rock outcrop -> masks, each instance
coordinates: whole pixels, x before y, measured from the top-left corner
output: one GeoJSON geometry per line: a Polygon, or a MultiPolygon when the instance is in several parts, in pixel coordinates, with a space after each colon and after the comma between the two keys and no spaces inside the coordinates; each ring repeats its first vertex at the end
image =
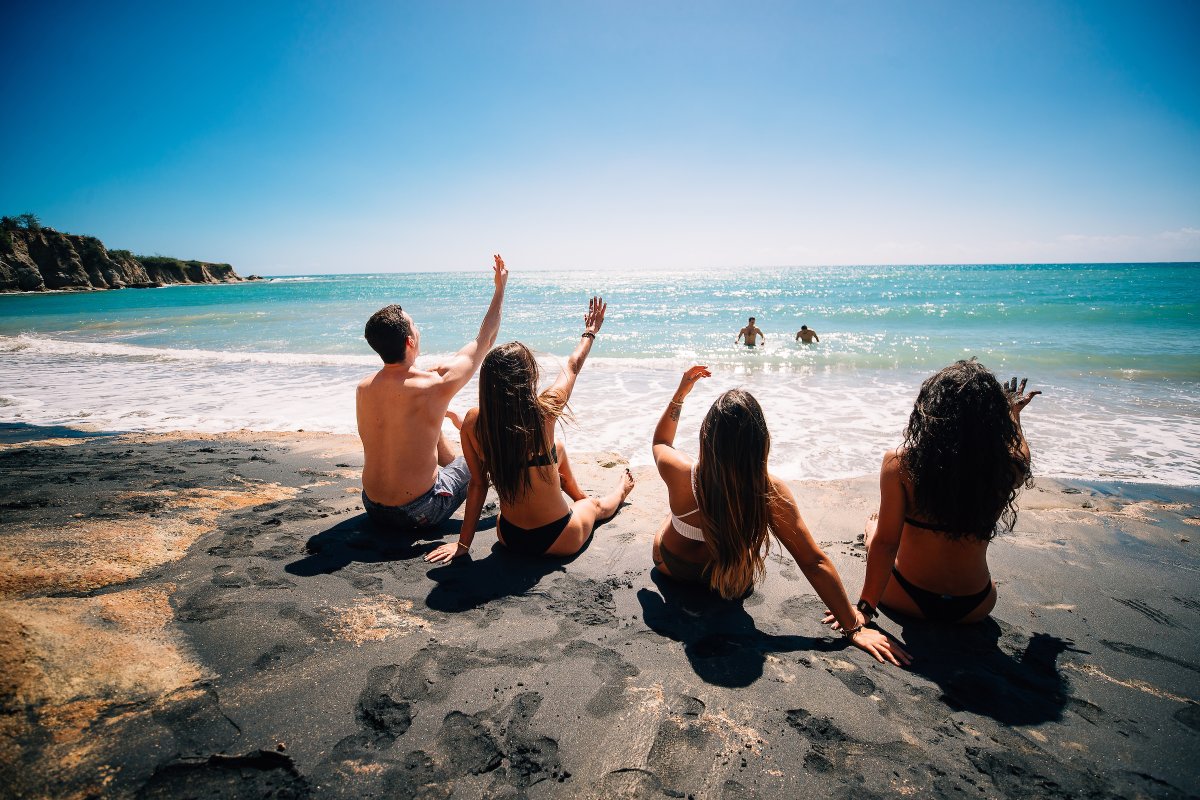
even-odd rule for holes
{"type": "Polygon", "coordinates": [[[34,230],[0,230],[0,292],[63,290],[88,290],[126,288],[144,288],[183,283],[226,283],[246,280],[236,274],[231,265],[160,257],[136,257],[124,250],[107,250],[101,241],[95,237],[67,234],[44,227],[34,230]]]}

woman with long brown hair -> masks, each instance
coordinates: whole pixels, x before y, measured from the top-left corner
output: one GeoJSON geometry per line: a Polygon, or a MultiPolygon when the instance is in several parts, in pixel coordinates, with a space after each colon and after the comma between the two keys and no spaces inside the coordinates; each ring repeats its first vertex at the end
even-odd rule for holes
{"type": "Polygon", "coordinates": [[[605,316],[606,305],[599,296],[591,298],[580,341],[553,385],[539,394],[539,367],[530,349],[516,341],[495,348],[484,358],[479,375],[480,404],[466,413],[461,425],[461,443],[471,473],[459,541],[442,545],[425,556],[426,561],[446,562],[469,552],[489,484],[495,486],[501,503],[496,532],[501,543],[511,550],[530,555],[569,556],[578,552],[590,537],[596,521],[612,517],[635,484],[631,473],[625,469],[617,487],[602,498],[588,498],[580,489],[571,470],[564,443],[554,437],[556,423],[567,411],[569,397],[605,316]]]}
{"type": "Polygon", "coordinates": [[[1030,450],[1021,430],[1020,413],[1040,391],[1025,392],[1028,379],[1001,384],[990,371],[973,359],[959,361],[928,378],[921,386],[900,447],[885,453],[880,474],[880,507],[875,519],[868,521],[865,538],[868,550],[867,567],[859,607],[869,618],[880,604],[906,615],[946,623],[969,623],[984,619],[996,605],[997,595],[986,561],[988,546],[999,530],[1012,531],[1017,518],[1016,498],[1019,487],[1032,483],[1030,450]]]}
{"type": "Polygon", "coordinates": [[[770,437],[761,407],[750,393],[737,389],[724,392],[710,407],[701,426],[699,454],[695,462],[675,449],[674,441],[684,401],[698,380],[712,375],[704,365],[689,368],[654,431],[653,452],[657,468],[666,485],[671,514],[653,540],[654,565],[667,577],[705,584],[728,600],[743,597],[763,577],[771,533],[791,555],[822,600],[833,610],[843,635],[880,661],[899,665],[910,661],[906,653],[882,632],[865,627],[867,619],[850,603],[837,571],[808,531],[789,487],[767,471],[770,437]]]}

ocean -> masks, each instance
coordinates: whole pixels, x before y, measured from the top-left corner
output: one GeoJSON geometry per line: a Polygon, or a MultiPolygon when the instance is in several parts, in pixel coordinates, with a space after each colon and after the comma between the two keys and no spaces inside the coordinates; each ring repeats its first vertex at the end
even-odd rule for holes
{"type": "MultiPolygon", "coordinates": [[[[589,296],[600,293],[609,304],[607,319],[572,399],[574,417],[562,434],[575,451],[612,451],[638,464],[650,463],[650,433],[684,369],[693,363],[709,364],[714,376],[698,385],[684,411],[677,444],[692,453],[702,413],[718,393],[734,386],[749,389],[763,405],[772,435],[771,470],[789,479],[832,479],[875,473],[884,450],[897,445],[920,382],[955,359],[975,357],[1003,378],[1018,375],[1043,392],[1022,415],[1038,475],[1200,486],[1200,264],[1164,265],[1030,265],[866,266],[655,273],[638,271],[528,272],[512,266],[499,342],[521,340],[535,350],[549,382],[578,339],[589,296]],[[766,347],[749,350],[733,342],[750,315],[766,335],[766,347]],[[818,331],[821,342],[807,347],[793,340],[802,323],[818,331]]],[[[382,305],[400,302],[422,331],[422,365],[434,364],[474,336],[491,295],[491,270],[474,272],[304,276],[237,284],[83,293],[0,295],[0,422],[75,425],[104,430],[303,430],[354,433],[354,385],[380,363],[361,336],[365,319],[382,305]]],[[[461,411],[476,403],[473,380],[450,406],[461,411]]]]}

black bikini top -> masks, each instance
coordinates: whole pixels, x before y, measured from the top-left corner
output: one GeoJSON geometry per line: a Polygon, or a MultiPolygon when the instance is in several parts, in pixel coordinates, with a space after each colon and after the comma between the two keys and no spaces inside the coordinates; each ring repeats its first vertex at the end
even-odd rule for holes
{"type": "Polygon", "coordinates": [[[908,525],[926,530],[942,533],[949,533],[947,534],[960,533],[952,527],[914,519],[905,515],[904,522],[908,525]]]}
{"type": "Polygon", "coordinates": [[[543,467],[552,465],[557,463],[558,459],[556,445],[552,445],[549,455],[543,453],[530,458],[526,465],[527,468],[543,467]]]}

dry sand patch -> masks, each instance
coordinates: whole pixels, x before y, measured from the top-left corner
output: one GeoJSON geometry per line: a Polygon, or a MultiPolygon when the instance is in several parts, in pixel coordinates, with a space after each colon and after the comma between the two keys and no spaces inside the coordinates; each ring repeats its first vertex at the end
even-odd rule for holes
{"type": "Polygon", "coordinates": [[[25,527],[0,536],[0,599],[61,592],[83,592],[130,580],[159,565],[180,558],[199,537],[215,529],[219,514],[292,498],[298,491],[275,484],[248,484],[238,489],[199,489],[128,492],[114,498],[125,505],[141,501],[157,511],[151,515],[124,516],[112,519],[83,518],[61,526],[25,527]]]}

